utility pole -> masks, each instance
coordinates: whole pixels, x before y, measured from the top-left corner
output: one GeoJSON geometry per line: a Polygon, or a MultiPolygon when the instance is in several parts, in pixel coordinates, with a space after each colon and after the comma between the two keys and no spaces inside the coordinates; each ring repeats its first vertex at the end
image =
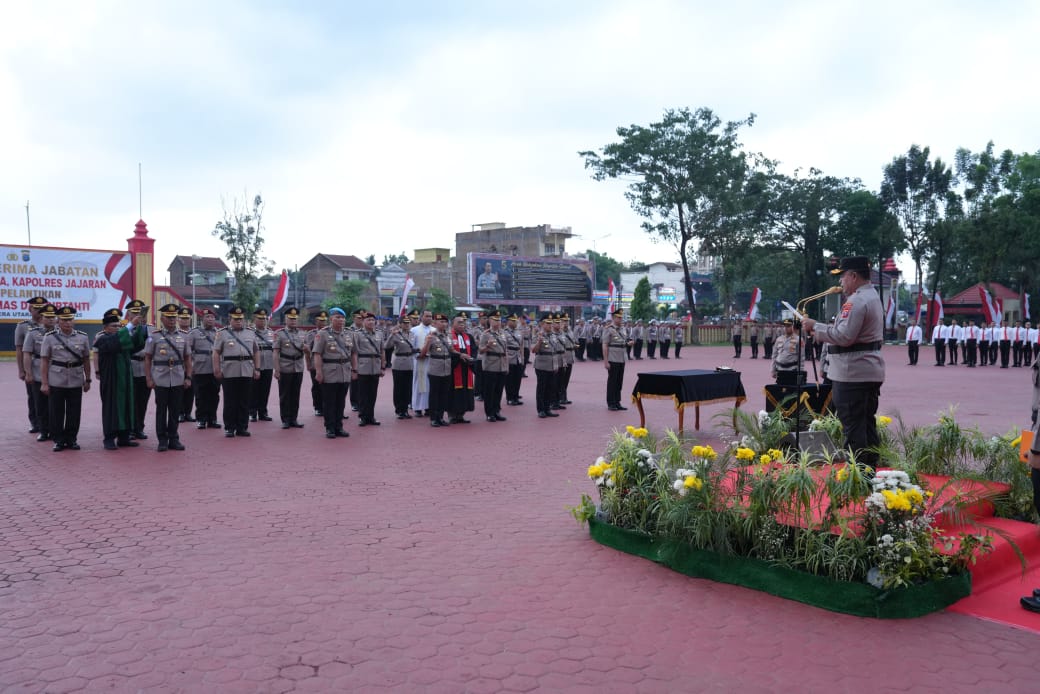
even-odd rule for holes
{"type": "Polygon", "coordinates": [[[29,202],[28,199],[25,206],[26,212],[27,233],[28,241],[28,245],[32,246],[31,237],[30,215],[29,210],[29,202]]]}

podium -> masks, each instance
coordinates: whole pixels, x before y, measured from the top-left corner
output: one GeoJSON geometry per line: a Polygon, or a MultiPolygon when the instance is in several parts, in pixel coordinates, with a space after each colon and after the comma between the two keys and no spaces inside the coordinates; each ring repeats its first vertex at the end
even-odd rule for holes
{"type": "Polygon", "coordinates": [[[794,415],[801,402],[801,411],[816,415],[822,415],[830,412],[831,394],[831,383],[819,384],[811,383],[799,385],[787,385],[773,384],[765,386],[764,391],[766,401],[765,408],[766,412],[772,412],[779,408],[785,417],[790,417],[794,415]]]}

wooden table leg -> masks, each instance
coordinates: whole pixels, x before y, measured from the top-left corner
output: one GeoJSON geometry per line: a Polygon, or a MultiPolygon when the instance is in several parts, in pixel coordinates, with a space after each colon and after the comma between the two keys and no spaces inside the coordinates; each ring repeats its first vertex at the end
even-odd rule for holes
{"type": "Polygon", "coordinates": [[[680,437],[683,435],[684,427],[684,420],[685,406],[681,406],[678,411],[678,420],[679,424],[678,429],[678,433],[680,437]]]}
{"type": "Polygon", "coordinates": [[[741,405],[744,401],[744,399],[739,397],[735,399],[735,406],[733,416],[733,427],[736,432],[737,430],[737,411],[741,405]]]}
{"type": "Polygon", "coordinates": [[[695,406],[695,430],[699,431],[700,427],[700,419],[699,402],[695,406]]]}
{"type": "Polygon", "coordinates": [[[645,415],[641,398],[636,398],[635,402],[640,418],[640,428],[645,427],[645,415]]]}

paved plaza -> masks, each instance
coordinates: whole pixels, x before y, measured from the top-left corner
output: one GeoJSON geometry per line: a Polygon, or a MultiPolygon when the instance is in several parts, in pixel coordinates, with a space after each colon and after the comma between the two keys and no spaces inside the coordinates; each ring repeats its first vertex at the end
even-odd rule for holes
{"type": "MultiPolygon", "coordinates": [[[[505,408],[506,423],[487,424],[478,408],[470,424],[432,430],[425,420],[394,420],[389,377],[382,382],[377,414],[383,426],[358,428],[356,415],[347,422],[350,439],[326,440],[319,420],[306,411],[305,429],[280,430],[277,422],[251,424],[252,438],[225,439],[219,430],[182,429],[187,452],[156,453],[154,436],[137,449],[102,451],[98,393],[87,393],[80,451],[55,452],[28,433],[21,386],[9,361],[0,369],[0,566],[0,692],[472,692],[523,691],[578,692],[1034,692],[1040,690],[1040,635],[948,612],[911,620],[880,621],[836,614],[743,588],[688,577],[596,544],[565,510],[595,488],[584,476],[613,429],[639,423],[637,412],[607,412],[603,363],[576,363],[568,411],[549,421],[535,417],[533,370],[522,386],[528,405],[505,408]]],[[[889,346],[881,413],[899,411],[910,424],[927,424],[953,403],[959,420],[995,434],[1029,425],[1029,369],[933,367],[926,348],[918,367],[907,367],[905,348],[889,346]]],[[[637,371],[736,366],[742,373],[751,411],[763,407],[768,362],[750,360],[734,360],[729,347],[686,348],[682,360],[630,362],[624,388],[630,393],[637,371]]],[[[719,443],[726,408],[718,404],[703,408],[701,441],[719,443]]],[[[675,426],[676,416],[668,401],[650,401],[647,405],[649,427],[675,426]]]]}

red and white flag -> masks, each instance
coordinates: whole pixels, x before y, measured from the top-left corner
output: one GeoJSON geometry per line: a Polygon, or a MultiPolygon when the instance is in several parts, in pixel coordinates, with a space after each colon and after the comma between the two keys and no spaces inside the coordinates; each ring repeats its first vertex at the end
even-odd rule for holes
{"type": "Polygon", "coordinates": [[[979,289],[983,311],[987,322],[998,321],[998,313],[996,305],[990,292],[980,285],[979,289]]]}
{"type": "Polygon", "coordinates": [[[609,279],[608,288],[608,314],[612,314],[616,309],[617,300],[615,286],[613,279],[609,279]]]}
{"type": "Polygon", "coordinates": [[[933,296],[934,310],[934,319],[931,323],[934,325],[940,322],[944,319],[944,315],[943,306],[940,294],[937,290],[933,296]]]}
{"type": "Polygon", "coordinates": [[[751,295],[750,307],[747,318],[750,322],[756,320],[758,316],[758,306],[762,296],[760,288],[755,287],[751,295]]]}
{"type": "Polygon", "coordinates": [[[891,327],[894,325],[895,313],[895,303],[891,294],[890,294],[888,298],[885,321],[886,326],[891,327]]]}
{"type": "Polygon", "coordinates": [[[277,290],[272,301],[272,314],[276,313],[285,305],[289,291],[289,278],[286,270],[283,270],[277,290]]]}
{"type": "Polygon", "coordinates": [[[1004,320],[1003,299],[994,298],[993,303],[995,307],[996,313],[996,317],[993,319],[998,322],[1004,320]]]}
{"type": "Polygon", "coordinates": [[[1025,320],[1031,320],[1029,300],[1031,299],[1029,293],[1023,293],[1023,316],[1025,320]]]}
{"type": "Polygon", "coordinates": [[[402,318],[406,315],[407,303],[409,294],[414,286],[414,282],[410,276],[411,275],[406,275],[405,282],[403,289],[401,301],[400,317],[402,318]]]}
{"type": "Polygon", "coordinates": [[[914,320],[919,324],[920,324],[922,309],[922,299],[923,293],[918,291],[918,294],[914,316],[914,320]]]}

